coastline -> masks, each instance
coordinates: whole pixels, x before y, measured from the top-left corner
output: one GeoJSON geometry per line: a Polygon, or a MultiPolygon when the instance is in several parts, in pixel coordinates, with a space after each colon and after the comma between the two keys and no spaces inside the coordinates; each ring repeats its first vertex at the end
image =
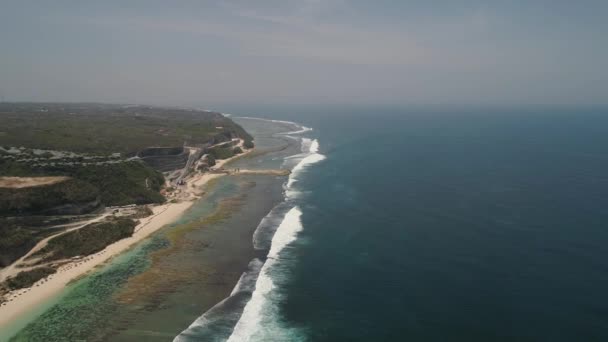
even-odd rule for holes
{"type": "MultiPolygon", "coordinates": [[[[89,274],[115,257],[128,250],[155,232],[179,219],[200,197],[203,193],[202,188],[212,180],[227,174],[225,173],[205,173],[188,176],[185,180],[185,196],[181,196],[178,201],[168,200],[168,203],[152,207],[153,214],[140,220],[132,236],[118,241],[108,246],[99,252],[85,257],[80,260],[68,263],[58,268],[57,273],[39,281],[30,287],[12,291],[7,296],[7,302],[0,307],[0,329],[6,328],[38,307],[58,295],[71,282],[89,274]]],[[[243,153],[230,158],[217,161],[215,168],[221,168],[228,163],[251,153],[255,149],[248,149],[243,153]]]]}
{"type": "MultiPolygon", "coordinates": [[[[287,125],[286,129],[272,132],[270,136],[274,139],[285,135],[288,142],[287,147],[281,150],[279,155],[270,155],[266,165],[241,165],[245,167],[243,174],[262,175],[289,176],[281,182],[282,192],[279,200],[275,206],[262,217],[250,236],[252,240],[247,248],[253,248],[254,252],[236,284],[226,291],[227,295],[216,301],[214,305],[201,310],[201,314],[174,338],[173,342],[184,342],[196,340],[217,340],[240,341],[249,340],[256,332],[265,310],[275,311],[274,302],[267,297],[276,285],[274,277],[270,274],[272,269],[277,268],[276,264],[281,262],[279,252],[296,239],[302,225],[300,218],[301,213],[298,200],[302,189],[295,185],[299,181],[301,173],[310,166],[325,159],[325,156],[319,153],[319,145],[316,139],[298,136],[296,135],[313,130],[292,122],[251,118],[243,118],[263,122],[274,122],[278,124],[287,125]],[[280,169],[274,169],[277,162],[281,163],[280,169]],[[252,170],[246,169],[252,166],[252,170]]],[[[265,322],[273,325],[270,329],[273,333],[280,332],[279,326],[274,326],[274,322],[265,322]]],[[[275,340],[277,336],[270,335],[265,340],[275,340]]]]}
{"type": "MultiPolygon", "coordinates": [[[[273,123],[269,125],[268,120],[250,120],[240,124],[252,131],[256,142],[256,148],[227,160],[218,160],[211,172],[203,174],[195,173],[183,180],[188,184],[176,186],[167,197],[169,202],[186,200],[192,204],[180,213],[167,229],[159,229],[157,234],[147,233],[150,237],[114,255],[113,259],[100,264],[93,270],[74,277],[67,287],[37,304],[32,310],[14,319],[10,325],[1,328],[0,338],[13,338],[17,341],[61,341],[68,335],[76,339],[88,339],[89,335],[110,337],[122,341],[143,340],[159,342],[194,332],[197,338],[216,338],[218,333],[228,338],[254,288],[257,275],[249,262],[263,260],[275,229],[290,205],[286,201],[293,191],[285,188],[290,179],[297,176],[292,168],[310,154],[311,139],[284,137],[282,133],[296,131],[300,126],[295,123],[273,123]],[[201,327],[197,324],[207,316],[215,323],[201,327]],[[228,174],[236,177],[220,177],[228,174]]],[[[153,212],[164,215],[162,206],[153,212]]],[[[150,217],[141,222],[157,220],[150,217]]],[[[136,227],[145,231],[151,227],[136,227]]]]}

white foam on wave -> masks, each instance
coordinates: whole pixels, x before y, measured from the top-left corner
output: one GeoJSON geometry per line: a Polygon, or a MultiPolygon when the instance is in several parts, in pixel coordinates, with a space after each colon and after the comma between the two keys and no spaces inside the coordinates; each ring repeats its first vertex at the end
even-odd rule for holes
{"type": "Polygon", "coordinates": [[[240,319],[234,328],[232,335],[229,337],[228,342],[240,342],[251,341],[261,324],[262,318],[262,311],[266,302],[266,298],[275,286],[269,272],[271,267],[276,263],[280,252],[291,243],[296,240],[296,236],[302,229],[301,217],[302,213],[297,206],[289,211],[279,226],[272,240],[272,244],[267,259],[262,268],[256,282],[256,286],[251,298],[244,309],[240,319]]]}
{"type": "Polygon", "coordinates": [[[261,220],[253,234],[253,243],[254,249],[266,251],[270,249],[272,238],[278,227],[284,218],[285,213],[290,209],[288,202],[282,202],[276,206],[261,220]]]}
{"type": "Polygon", "coordinates": [[[312,141],[309,148],[309,153],[318,153],[319,149],[319,145],[318,140],[316,140],[316,139],[312,141]]]}
{"type": "MultiPolygon", "coordinates": [[[[238,301],[237,296],[253,293],[257,279],[264,263],[259,258],[254,258],[249,264],[246,272],[243,273],[229,296],[208,310],[198,318],[187,328],[174,338],[173,342],[189,342],[198,339],[200,334],[206,330],[213,329],[213,326],[224,325],[226,321],[238,322],[239,317],[233,315],[239,314],[230,309],[226,309],[230,302],[238,301]],[[227,317],[227,315],[233,316],[234,318],[227,317]]],[[[219,329],[216,326],[215,330],[219,329]]]]}
{"type": "MultiPolygon", "coordinates": [[[[317,163],[325,159],[326,157],[318,152],[319,150],[319,144],[317,139],[310,141],[308,146],[308,150],[309,154],[300,161],[291,171],[290,176],[286,185],[287,194],[292,196],[296,193],[292,189],[293,185],[297,182],[300,175],[305,169],[309,167],[313,164],[317,163]]],[[[303,138],[303,145],[304,147],[307,138],[303,138]]]]}
{"type": "Polygon", "coordinates": [[[289,121],[273,120],[249,117],[241,117],[241,118],[275,122],[292,125],[298,129],[290,132],[277,133],[290,138],[300,140],[302,153],[284,158],[296,163],[284,187],[287,201],[273,209],[260,223],[254,233],[253,242],[255,248],[270,244],[270,249],[267,255],[267,260],[261,265],[261,260],[255,259],[250,263],[248,272],[244,273],[229,297],[201,316],[187,329],[173,341],[186,341],[190,334],[215,322],[217,320],[215,312],[223,307],[224,303],[240,295],[253,291],[242,312],[228,340],[232,342],[251,341],[254,336],[263,332],[275,336],[289,334],[289,341],[293,338],[289,330],[278,327],[271,316],[270,312],[275,311],[272,301],[269,297],[275,285],[270,274],[271,267],[278,262],[279,253],[288,245],[296,239],[297,235],[303,228],[300,218],[302,213],[298,206],[292,207],[285,215],[276,229],[267,226],[280,220],[283,212],[288,208],[292,200],[302,192],[293,188],[298,180],[301,173],[313,164],[325,159],[325,156],[319,153],[319,141],[314,139],[292,136],[311,131],[313,129],[289,121]],[[269,311],[261,312],[270,304],[269,311]],[[262,324],[264,319],[270,319],[266,324],[262,324]],[[271,239],[269,235],[275,232],[271,239]]]}
{"type": "Polygon", "coordinates": [[[253,117],[243,116],[239,116],[241,117],[235,117],[238,118],[256,120],[266,121],[285,124],[292,125],[298,128],[297,130],[293,131],[283,132],[277,134],[284,135],[293,135],[300,134],[312,131],[313,129],[314,128],[307,127],[299,124],[295,122],[283,120],[268,119],[253,117]]]}
{"type": "Polygon", "coordinates": [[[258,258],[254,258],[248,265],[248,271],[243,273],[240,278],[230,295],[232,296],[239,292],[246,291],[253,291],[255,283],[254,281],[259,273],[264,263],[258,258]]]}
{"type": "Polygon", "coordinates": [[[276,123],[280,123],[293,125],[300,128],[294,131],[286,132],[279,133],[279,134],[284,135],[293,135],[305,133],[313,130],[313,129],[291,121],[279,120],[268,120],[276,123]]]}
{"type": "Polygon", "coordinates": [[[309,138],[301,138],[301,149],[302,153],[310,153],[312,142],[313,144],[313,140],[309,138]]]}
{"type": "MultiPolygon", "coordinates": [[[[272,330],[274,335],[287,332],[273,329],[267,325],[260,329],[263,324],[264,315],[263,311],[266,305],[272,305],[270,297],[271,292],[275,286],[270,273],[272,266],[278,262],[279,254],[287,245],[296,240],[297,235],[302,229],[301,217],[302,213],[300,207],[296,206],[289,210],[273,236],[267,259],[263,266],[257,279],[254,291],[231,335],[227,342],[252,341],[258,332],[272,330]]],[[[305,154],[292,157],[302,158],[292,170],[286,185],[286,195],[288,199],[296,197],[298,191],[293,188],[302,172],[312,165],[327,158],[319,152],[319,141],[306,138],[302,138],[302,149],[305,154]]]]}
{"type": "Polygon", "coordinates": [[[304,133],[312,131],[313,129],[309,127],[298,125],[302,128],[299,130],[287,132],[281,133],[278,134],[285,135],[295,135],[304,133]]]}

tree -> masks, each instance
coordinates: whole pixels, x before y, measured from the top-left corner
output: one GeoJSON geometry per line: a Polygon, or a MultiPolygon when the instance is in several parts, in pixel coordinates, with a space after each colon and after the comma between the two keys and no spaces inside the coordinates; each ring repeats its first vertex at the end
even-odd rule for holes
{"type": "Polygon", "coordinates": [[[210,167],[216,165],[216,161],[215,157],[211,154],[207,154],[207,162],[210,167]]]}

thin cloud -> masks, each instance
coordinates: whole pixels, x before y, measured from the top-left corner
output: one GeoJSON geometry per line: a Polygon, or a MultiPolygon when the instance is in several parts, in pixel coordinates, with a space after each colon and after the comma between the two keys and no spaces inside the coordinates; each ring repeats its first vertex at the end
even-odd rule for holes
{"type": "MultiPolygon", "coordinates": [[[[144,32],[159,32],[180,33],[218,37],[241,51],[244,55],[264,57],[286,57],[325,62],[355,64],[384,65],[411,65],[428,60],[428,52],[405,33],[381,29],[361,29],[344,24],[325,23],[316,21],[311,15],[310,5],[303,15],[300,7],[282,15],[263,14],[243,7],[232,6],[224,6],[230,11],[226,16],[216,17],[208,16],[197,19],[172,18],[151,16],[118,16],[85,18],[86,22],[114,29],[137,30],[144,32]],[[242,18],[273,24],[268,26],[245,22],[242,18]]],[[[306,1],[313,4],[317,1],[306,1]]]]}

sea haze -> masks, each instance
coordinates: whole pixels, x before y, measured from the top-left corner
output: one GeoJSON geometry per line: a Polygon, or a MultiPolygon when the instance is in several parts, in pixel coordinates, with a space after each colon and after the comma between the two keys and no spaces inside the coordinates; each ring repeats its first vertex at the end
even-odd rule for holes
{"type": "Polygon", "coordinates": [[[297,205],[300,224],[296,237],[272,262],[273,290],[264,289],[266,302],[256,321],[264,323],[251,338],[260,341],[279,336],[293,340],[332,341],[568,341],[605,341],[608,337],[608,266],[608,210],[608,111],[599,109],[535,109],[453,110],[318,110],[264,111],[267,116],[296,121],[315,129],[308,134],[315,137],[325,158],[303,172],[292,188],[298,191],[297,205]]]}

